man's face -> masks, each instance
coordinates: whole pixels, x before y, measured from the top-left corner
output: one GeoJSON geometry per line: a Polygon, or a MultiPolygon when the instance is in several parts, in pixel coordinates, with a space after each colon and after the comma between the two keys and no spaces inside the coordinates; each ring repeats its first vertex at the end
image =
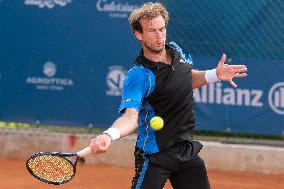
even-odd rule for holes
{"type": "Polygon", "coordinates": [[[142,27],[142,33],[135,31],[135,34],[138,39],[139,40],[140,40],[143,46],[143,48],[148,48],[146,49],[153,53],[158,53],[162,52],[165,48],[166,32],[165,21],[162,16],[159,16],[152,19],[144,19],[140,20],[140,23],[142,27]]]}

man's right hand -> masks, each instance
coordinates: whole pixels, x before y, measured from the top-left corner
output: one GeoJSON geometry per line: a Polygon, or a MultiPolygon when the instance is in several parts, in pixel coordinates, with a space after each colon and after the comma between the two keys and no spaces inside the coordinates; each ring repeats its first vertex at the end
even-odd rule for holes
{"type": "Polygon", "coordinates": [[[105,134],[102,134],[92,139],[90,143],[90,147],[92,151],[92,155],[93,154],[105,153],[108,149],[111,143],[111,139],[109,135],[105,134]]]}

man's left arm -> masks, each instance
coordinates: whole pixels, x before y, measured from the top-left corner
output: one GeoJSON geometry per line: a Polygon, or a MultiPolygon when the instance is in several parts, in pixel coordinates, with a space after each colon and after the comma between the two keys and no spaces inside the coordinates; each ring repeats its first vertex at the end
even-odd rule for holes
{"type": "Polygon", "coordinates": [[[211,83],[219,81],[226,81],[230,82],[232,86],[236,88],[237,86],[235,82],[234,83],[233,78],[238,77],[246,77],[247,75],[247,67],[244,65],[231,65],[225,64],[226,59],[226,55],[224,53],[222,57],[221,60],[220,60],[216,69],[203,71],[192,70],[192,85],[193,89],[201,87],[209,83],[211,83]]]}

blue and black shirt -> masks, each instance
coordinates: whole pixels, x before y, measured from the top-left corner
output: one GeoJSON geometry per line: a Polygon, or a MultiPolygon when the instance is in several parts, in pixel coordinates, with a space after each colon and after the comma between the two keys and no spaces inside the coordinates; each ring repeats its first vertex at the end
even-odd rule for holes
{"type": "Polygon", "coordinates": [[[170,146],[179,141],[191,140],[191,132],[195,125],[193,106],[192,71],[191,57],[186,57],[180,48],[174,42],[166,46],[166,50],[170,53],[172,60],[171,65],[160,62],[154,62],[146,58],[143,54],[143,49],[136,59],[135,64],[128,72],[124,80],[121,105],[119,110],[122,112],[128,108],[133,108],[139,110],[138,131],[138,137],[136,146],[148,154],[156,153],[170,146]],[[158,116],[162,117],[164,121],[164,125],[163,129],[156,131],[150,127],[150,121],[153,116],[158,116]]]}

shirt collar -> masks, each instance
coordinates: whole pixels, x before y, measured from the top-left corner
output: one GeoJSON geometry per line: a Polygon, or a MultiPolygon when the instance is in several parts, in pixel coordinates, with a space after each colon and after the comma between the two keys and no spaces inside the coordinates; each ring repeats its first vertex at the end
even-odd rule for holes
{"type": "MultiPolygon", "coordinates": [[[[139,64],[140,64],[149,68],[160,68],[169,66],[169,65],[162,62],[156,62],[149,59],[144,56],[143,50],[142,48],[139,55],[136,59],[136,63],[139,64]]],[[[172,58],[172,64],[176,61],[173,61],[177,58],[177,54],[174,48],[171,46],[167,44],[165,46],[166,51],[169,52],[172,58]]]]}

